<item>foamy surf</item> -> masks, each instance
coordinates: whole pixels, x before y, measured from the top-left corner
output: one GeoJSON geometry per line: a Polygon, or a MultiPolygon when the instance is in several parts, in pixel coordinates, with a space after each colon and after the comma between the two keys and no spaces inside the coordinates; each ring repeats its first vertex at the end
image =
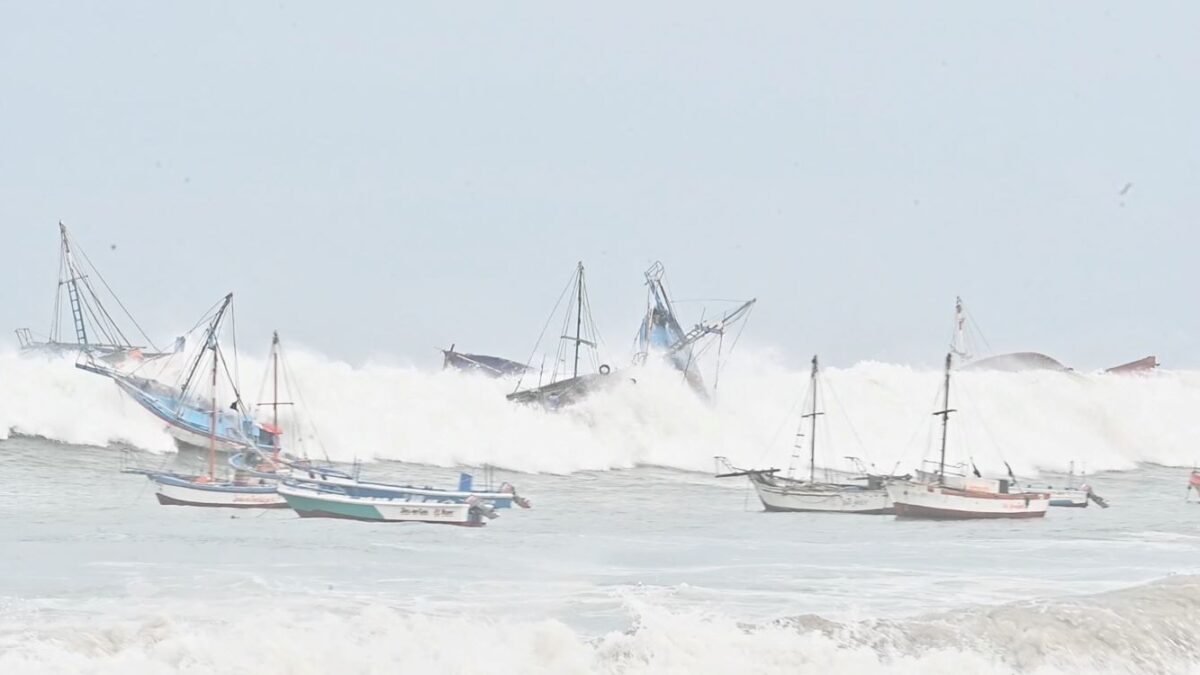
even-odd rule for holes
{"type": "MultiPolygon", "coordinates": [[[[697,398],[675,370],[656,366],[615,372],[623,381],[558,414],[504,400],[514,383],[460,372],[370,363],[354,365],[298,350],[291,352],[291,368],[303,394],[303,408],[311,425],[289,427],[288,440],[309,453],[339,460],[394,460],[443,466],[489,464],[518,471],[561,473],[652,465],[698,471],[711,470],[713,455],[726,455],[738,465],[789,465],[798,405],[807,384],[807,370],[781,366],[772,352],[743,349],[723,374],[712,402],[697,398]]],[[[972,457],[984,471],[1002,472],[1005,460],[1019,472],[1064,471],[1075,461],[1091,471],[1130,469],[1143,462],[1190,467],[1200,456],[1193,440],[1200,435],[1200,372],[1162,370],[1143,376],[1044,372],[963,372],[955,377],[955,407],[960,410],[952,427],[951,448],[962,457],[972,457]]],[[[78,371],[69,359],[26,358],[8,351],[0,355],[0,433],[11,432],[79,444],[128,444],[158,453],[174,447],[158,423],[103,378],[78,371]]],[[[941,375],[932,369],[866,362],[848,368],[827,370],[822,441],[827,457],[862,456],[881,470],[908,469],[930,453],[930,420],[941,375]]],[[[247,400],[264,401],[256,378],[266,370],[261,360],[242,358],[243,394],[247,400]]]]}
{"type": "Polygon", "coordinates": [[[299,604],[280,600],[273,606],[216,597],[212,602],[172,605],[150,604],[154,611],[136,611],[84,602],[73,612],[59,613],[36,606],[8,605],[0,631],[0,672],[30,675],[69,673],[152,675],[181,672],[270,675],[407,672],[595,674],[826,674],[831,672],[921,674],[1195,673],[1200,644],[1200,577],[1187,576],[1083,598],[966,609],[899,620],[840,623],[807,616],[750,626],[718,613],[672,611],[636,600],[628,600],[629,629],[589,636],[558,620],[508,621],[492,617],[413,613],[382,605],[348,601],[299,604]]]}

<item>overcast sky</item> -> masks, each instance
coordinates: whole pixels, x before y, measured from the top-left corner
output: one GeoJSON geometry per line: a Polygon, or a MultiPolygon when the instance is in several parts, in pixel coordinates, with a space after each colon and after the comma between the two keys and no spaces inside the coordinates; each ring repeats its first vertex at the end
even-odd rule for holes
{"type": "Polygon", "coordinates": [[[642,270],[660,258],[677,298],[760,298],[743,339],[780,348],[799,364],[817,350],[830,365],[869,359],[936,364],[947,346],[954,295],[962,294],[996,350],[1038,349],[1085,370],[1156,353],[1167,367],[1200,367],[1200,67],[1200,6],[1195,3],[828,3],[338,3],[286,2],[0,2],[0,327],[47,329],[55,288],[58,220],[64,221],[151,334],[164,343],[228,290],[237,292],[239,340],[265,343],[276,326],[293,341],[354,362],[377,354],[434,365],[443,344],[524,359],[577,259],[585,262],[600,330],[615,352],[627,352],[643,307],[642,270]]]}

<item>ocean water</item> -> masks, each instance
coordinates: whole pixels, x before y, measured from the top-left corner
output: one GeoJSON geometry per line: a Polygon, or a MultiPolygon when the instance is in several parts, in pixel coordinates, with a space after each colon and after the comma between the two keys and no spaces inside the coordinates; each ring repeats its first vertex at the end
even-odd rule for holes
{"type": "MultiPolygon", "coordinates": [[[[490,463],[534,503],[476,529],[299,519],[287,511],[244,512],[159,506],[145,477],[118,473],[122,462],[187,469],[204,457],[177,452],[158,424],[99,378],[75,371],[68,360],[0,358],[0,507],[0,673],[392,673],[417,669],[460,673],[1200,673],[1200,505],[1184,503],[1188,469],[1200,451],[1200,374],[1164,371],[1145,377],[1050,373],[964,374],[957,378],[951,448],[987,471],[1013,469],[1054,482],[1075,461],[1113,508],[1057,509],[1037,521],[937,523],[868,516],[763,513],[745,480],[712,478],[714,454],[741,464],[788,466],[806,374],[761,354],[725,375],[714,401],[700,402],[669,371],[644,373],[558,416],[505,403],[509,383],[394,364],[352,366],[301,353],[291,357],[316,429],[295,425],[289,438],[343,462],[361,458],[365,474],[431,485],[453,485],[460,468],[490,463]]],[[[928,454],[939,373],[895,365],[864,364],[828,373],[827,424],[819,430],[829,463],[853,453],[883,468],[910,468],[928,454]]],[[[247,359],[242,371],[258,373],[262,365],[247,359]]]]}

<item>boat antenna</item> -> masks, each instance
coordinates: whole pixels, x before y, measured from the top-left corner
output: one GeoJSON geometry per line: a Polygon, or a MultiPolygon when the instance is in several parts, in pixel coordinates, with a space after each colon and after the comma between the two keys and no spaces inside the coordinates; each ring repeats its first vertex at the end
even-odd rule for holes
{"type": "Polygon", "coordinates": [[[938,477],[938,485],[945,485],[945,470],[946,450],[949,414],[956,411],[949,408],[950,388],[950,380],[953,352],[949,352],[946,357],[945,364],[943,410],[934,413],[934,416],[942,416],[942,430],[938,477]]]}
{"type": "Polygon", "coordinates": [[[811,411],[801,417],[810,419],[810,483],[815,483],[815,449],[816,427],[816,418],[824,413],[817,412],[818,383],[818,358],[815,354],[812,360],[811,381],[812,400],[811,411]]]}
{"type": "Polygon", "coordinates": [[[956,296],[955,301],[955,314],[954,333],[951,346],[952,353],[958,356],[961,361],[969,361],[971,357],[967,350],[965,332],[966,316],[963,302],[960,296],[956,296]]]}

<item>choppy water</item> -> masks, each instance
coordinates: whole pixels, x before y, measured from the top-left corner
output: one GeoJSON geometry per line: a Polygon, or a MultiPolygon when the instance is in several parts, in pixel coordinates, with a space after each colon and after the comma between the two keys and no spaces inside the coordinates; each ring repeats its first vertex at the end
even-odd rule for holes
{"type": "MultiPolygon", "coordinates": [[[[338,459],[366,458],[370,476],[441,485],[454,484],[459,464],[495,463],[534,503],[533,511],[510,510],[483,529],[302,520],[285,511],[254,513],[158,506],[146,479],[117,472],[126,450],[143,464],[189,467],[200,458],[175,454],[162,428],[102,379],[77,372],[66,362],[0,356],[0,458],[0,673],[390,673],[420,669],[459,673],[993,673],[1200,673],[1200,506],[1184,504],[1188,467],[1200,450],[1200,373],[1166,372],[1135,378],[1048,373],[960,375],[953,446],[989,471],[1007,459],[1022,473],[1042,472],[1051,481],[1073,461],[1087,463],[1092,484],[1113,508],[1057,509],[1038,521],[934,523],[879,517],[763,513],[744,480],[718,480],[705,473],[718,453],[745,464],[787,465],[803,373],[760,360],[728,373],[715,403],[701,403],[678,380],[647,371],[635,386],[616,388],[558,416],[505,403],[506,382],[392,366],[351,366],[301,354],[295,361],[328,454],[338,459]]],[[[883,467],[914,465],[926,448],[937,373],[877,363],[829,372],[828,424],[821,437],[840,454],[863,454],[883,467]]]]}
{"type": "MultiPolygon", "coordinates": [[[[1200,507],[1184,505],[1185,470],[1152,467],[1093,477],[1113,509],[1054,510],[1045,521],[938,523],[863,517],[762,513],[744,483],[666,469],[587,472],[565,476],[505,474],[536,502],[533,510],[508,512],[482,529],[301,520],[286,511],[253,513],[158,506],[145,478],[117,473],[121,451],[14,437],[0,443],[0,545],[5,553],[0,585],[0,673],[127,673],[210,672],[260,673],[389,672],[418,667],[463,672],[818,672],[1188,672],[1200,645],[1200,550],[1200,507]]],[[[374,475],[448,484],[454,471],[386,462],[369,468],[374,475]]]]}

